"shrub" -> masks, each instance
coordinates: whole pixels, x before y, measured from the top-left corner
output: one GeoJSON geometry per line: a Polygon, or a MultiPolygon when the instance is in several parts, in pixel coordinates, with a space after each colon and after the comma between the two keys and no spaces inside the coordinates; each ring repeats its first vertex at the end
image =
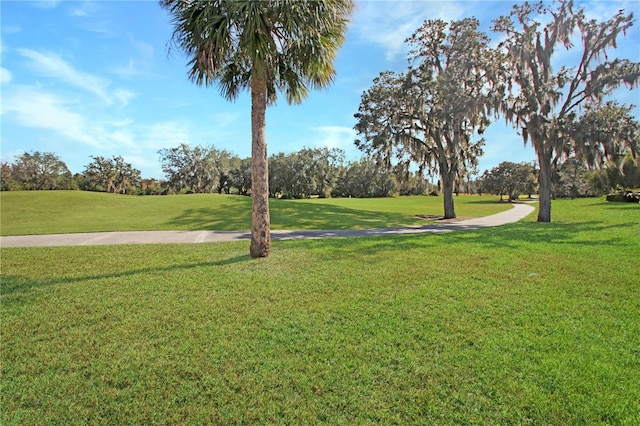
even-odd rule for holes
{"type": "Polygon", "coordinates": [[[611,193],[606,196],[606,200],[612,202],[631,202],[640,203],[640,190],[632,191],[634,190],[627,190],[619,186],[615,189],[615,192],[611,193]]]}

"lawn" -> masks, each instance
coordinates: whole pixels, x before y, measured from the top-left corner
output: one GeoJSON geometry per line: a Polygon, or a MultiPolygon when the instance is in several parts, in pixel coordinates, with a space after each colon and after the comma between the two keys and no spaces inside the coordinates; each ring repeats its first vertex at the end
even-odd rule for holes
{"type": "Polygon", "coordinates": [[[587,199],[553,201],[553,223],[536,224],[534,213],[519,223],[494,228],[434,235],[273,242],[273,255],[266,259],[251,260],[246,242],[190,245],[114,246],[2,249],[0,424],[7,425],[44,424],[429,424],[640,424],[640,207],[587,199]]]}
{"type": "MultiPolygon", "coordinates": [[[[19,235],[78,232],[159,230],[248,230],[251,226],[251,198],[233,195],[201,194],[166,196],[133,196],[75,191],[17,191],[13,192],[0,192],[0,235],[19,235]]],[[[425,220],[414,217],[418,215],[443,215],[442,197],[416,197],[385,199],[320,199],[298,200],[270,200],[272,229],[358,229],[423,224],[425,220]]],[[[497,197],[483,196],[461,196],[455,198],[457,214],[463,217],[490,215],[511,208],[507,203],[496,203],[497,197]]]]}

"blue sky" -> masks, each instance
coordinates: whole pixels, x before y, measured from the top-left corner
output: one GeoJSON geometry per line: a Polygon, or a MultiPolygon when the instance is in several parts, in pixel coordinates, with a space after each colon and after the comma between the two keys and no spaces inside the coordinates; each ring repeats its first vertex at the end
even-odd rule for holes
{"type": "MultiPolygon", "coordinates": [[[[167,44],[172,32],[169,17],[156,1],[4,1],[0,2],[1,28],[0,74],[1,80],[1,160],[10,162],[20,153],[34,151],[55,152],[75,174],[91,161],[90,156],[122,156],[142,172],[143,177],[163,178],[157,151],[184,143],[195,145],[214,145],[243,157],[250,156],[250,105],[248,92],[234,102],[227,102],[216,89],[195,86],[187,79],[186,58],[176,53],[168,55],[167,44]]],[[[423,1],[356,1],[356,9],[344,44],[335,63],[337,74],[334,84],[327,89],[312,92],[303,105],[289,106],[283,98],[267,111],[267,138],[269,154],[292,152],[304,147],[334,147],[346,150],[348,159],[355,160],[362,155],[353,147],[355,118],[361,95],[380,72],[386,70],[403,71],[406,67],[405,39],[427,19],[440,18],[447,21],[476,16],[487,29],[492,20],[510,11],[513,1],[423,1]]],[[[534,154],[512,127],[498,120],[486,133],[485,155],[480,159],[480,171],[496,166],[500,161],[533,161],[534,154]]],[[[581,1],[589,17],[599,19],[611,17],[621,8],[640,17],[640,1],[581,1]]],[[[636,23],[610,55],[640,62],[640,24],[636,23]]],[[[624,88],[611,95],[623,103],[640,105],[640,90],[624,88]]],[[[558,61],[570,60],[571,55],[562,53],[558,61]]],[[[633,114],[640,117],[637,106],[633,114]]]]}

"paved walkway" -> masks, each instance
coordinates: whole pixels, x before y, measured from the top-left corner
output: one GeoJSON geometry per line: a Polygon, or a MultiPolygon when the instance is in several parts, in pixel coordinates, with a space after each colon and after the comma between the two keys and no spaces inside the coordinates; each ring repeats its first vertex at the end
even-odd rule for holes
{"type": "MultiPolygon", "coordinates": [[[[37,235],[21,236],[8,236],[0,237],[0,247],[4,248],[13,247],[36,247],[90,245],[141,244],[170,243],[198,243],[223,242],[250,239],[250,231],[131,231],[129,232],[111,232],[37,235]]],[[[393,235],[430,233],[441,233],[453,231],[476,229],[501,225],[516,222],[525,217],[533,211],[534,207],[527,204],[513,204],[513,208],[504,212],[489,216],[465,220],[417,226],[357,230],[303,230],[299,231],[277,230],[271,230],[272,240],[307,239],[393,235]]]]}

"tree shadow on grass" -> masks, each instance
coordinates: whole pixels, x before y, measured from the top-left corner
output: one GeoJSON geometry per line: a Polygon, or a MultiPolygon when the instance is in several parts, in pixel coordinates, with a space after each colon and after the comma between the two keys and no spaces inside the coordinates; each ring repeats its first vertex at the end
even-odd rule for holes
{"type": "MultiPolygon", "coordinates": [[[[417,219],[408,214],[353,209],[324,203],[304,203],[288,200],[271,200],[270,208],[271,224],[272,229],[308,229],[331,230],[377,228],[408,225],[425,224],[424,220],[417,219]]],[[[224,216],[212,215],[210,209],[206,208],[188,209],[166,223],[173,228],[196,230],[245,230],[251,227],[251,205],[237,204],[226,210],[224,216]]]]}
{"type": "Polygon", "coordinates": [[[212,214],[212,209],[206,207],[186,209],[178,215],[165,223],[172,229],[197,230],[243,230],[250,229],[251,223],[251,206],[235,205],[226,208],[224,216],[220,215],[218,211],[212,214]]]}
{"type": "Polygon", "coordinates": [[[210,262],[200,262],[184,264],[178,264],[161,267],[151,267],[134,269],[111,273],[74,277],[63,277],[40,280],[36,280],[17,275],[3,275],[0,290],[0,295],[5,296],[13,295],[21,293],[27,293],[34,289],[64,284],[70,284],[94,280],[113,279],[125,278],[143,274],[151,274],[155,275],[167,272],[172,272],[203,267],[223,267],[229,265],[249,262],[254,259],[248,255],[242,255],[210,262]]]}
{"type": "Polygon", "coordinates": [[[507,200],[506,199],[501,201],[498,197],[494,200],[479,200],[467,201],[467,204],[484,205],[507,204],[513,204],[507,200]]]}
{"type": "Polygon", "coordinates": [[[534,244],[565,245],[593,247],[604,245],[620,247],[637,247],[640,242],[640,231],[637,224],[604,224],[596,221],[579,223],[554,223],[520,222],[496,227],[456,231],[438,234],[415,234],[390,236],[314,240],[306,241],[305,245],[311,249],[334,251],[341,256],[366,253],[375,254],[385,251],[397,251],[417,249],[435,252],[443,246],[472,244],[491,249],[517,249],[534,244]],[[637,241],[627,238],[623,240],[620,236],[629,233],[637,236],[637,241]],[[590,233],[598,233],[597,238],[589,238],[590,233]],[[602,237],[603,233],[609,236],[602,237]]]}
{"type": "Polygon", "coordinates": [[[635,228],[629,224],[605,224],[595,221],[588,221],[579,223],[570,223],[554,222],[550,223],[528,222],[519,222],[492,228],[481,229],[471,232],[455,233],[449,236],[452,242],[463,242],[467,241],[496,248],[505,247],[519,248],[524,244],[537,243],[594,246],[594,244],[614,245],[627,244],[621,240],[619,236],[626,231],[634,232],[635,228]],[[598,234],[595,238],[593,234],[598,234]]]}

